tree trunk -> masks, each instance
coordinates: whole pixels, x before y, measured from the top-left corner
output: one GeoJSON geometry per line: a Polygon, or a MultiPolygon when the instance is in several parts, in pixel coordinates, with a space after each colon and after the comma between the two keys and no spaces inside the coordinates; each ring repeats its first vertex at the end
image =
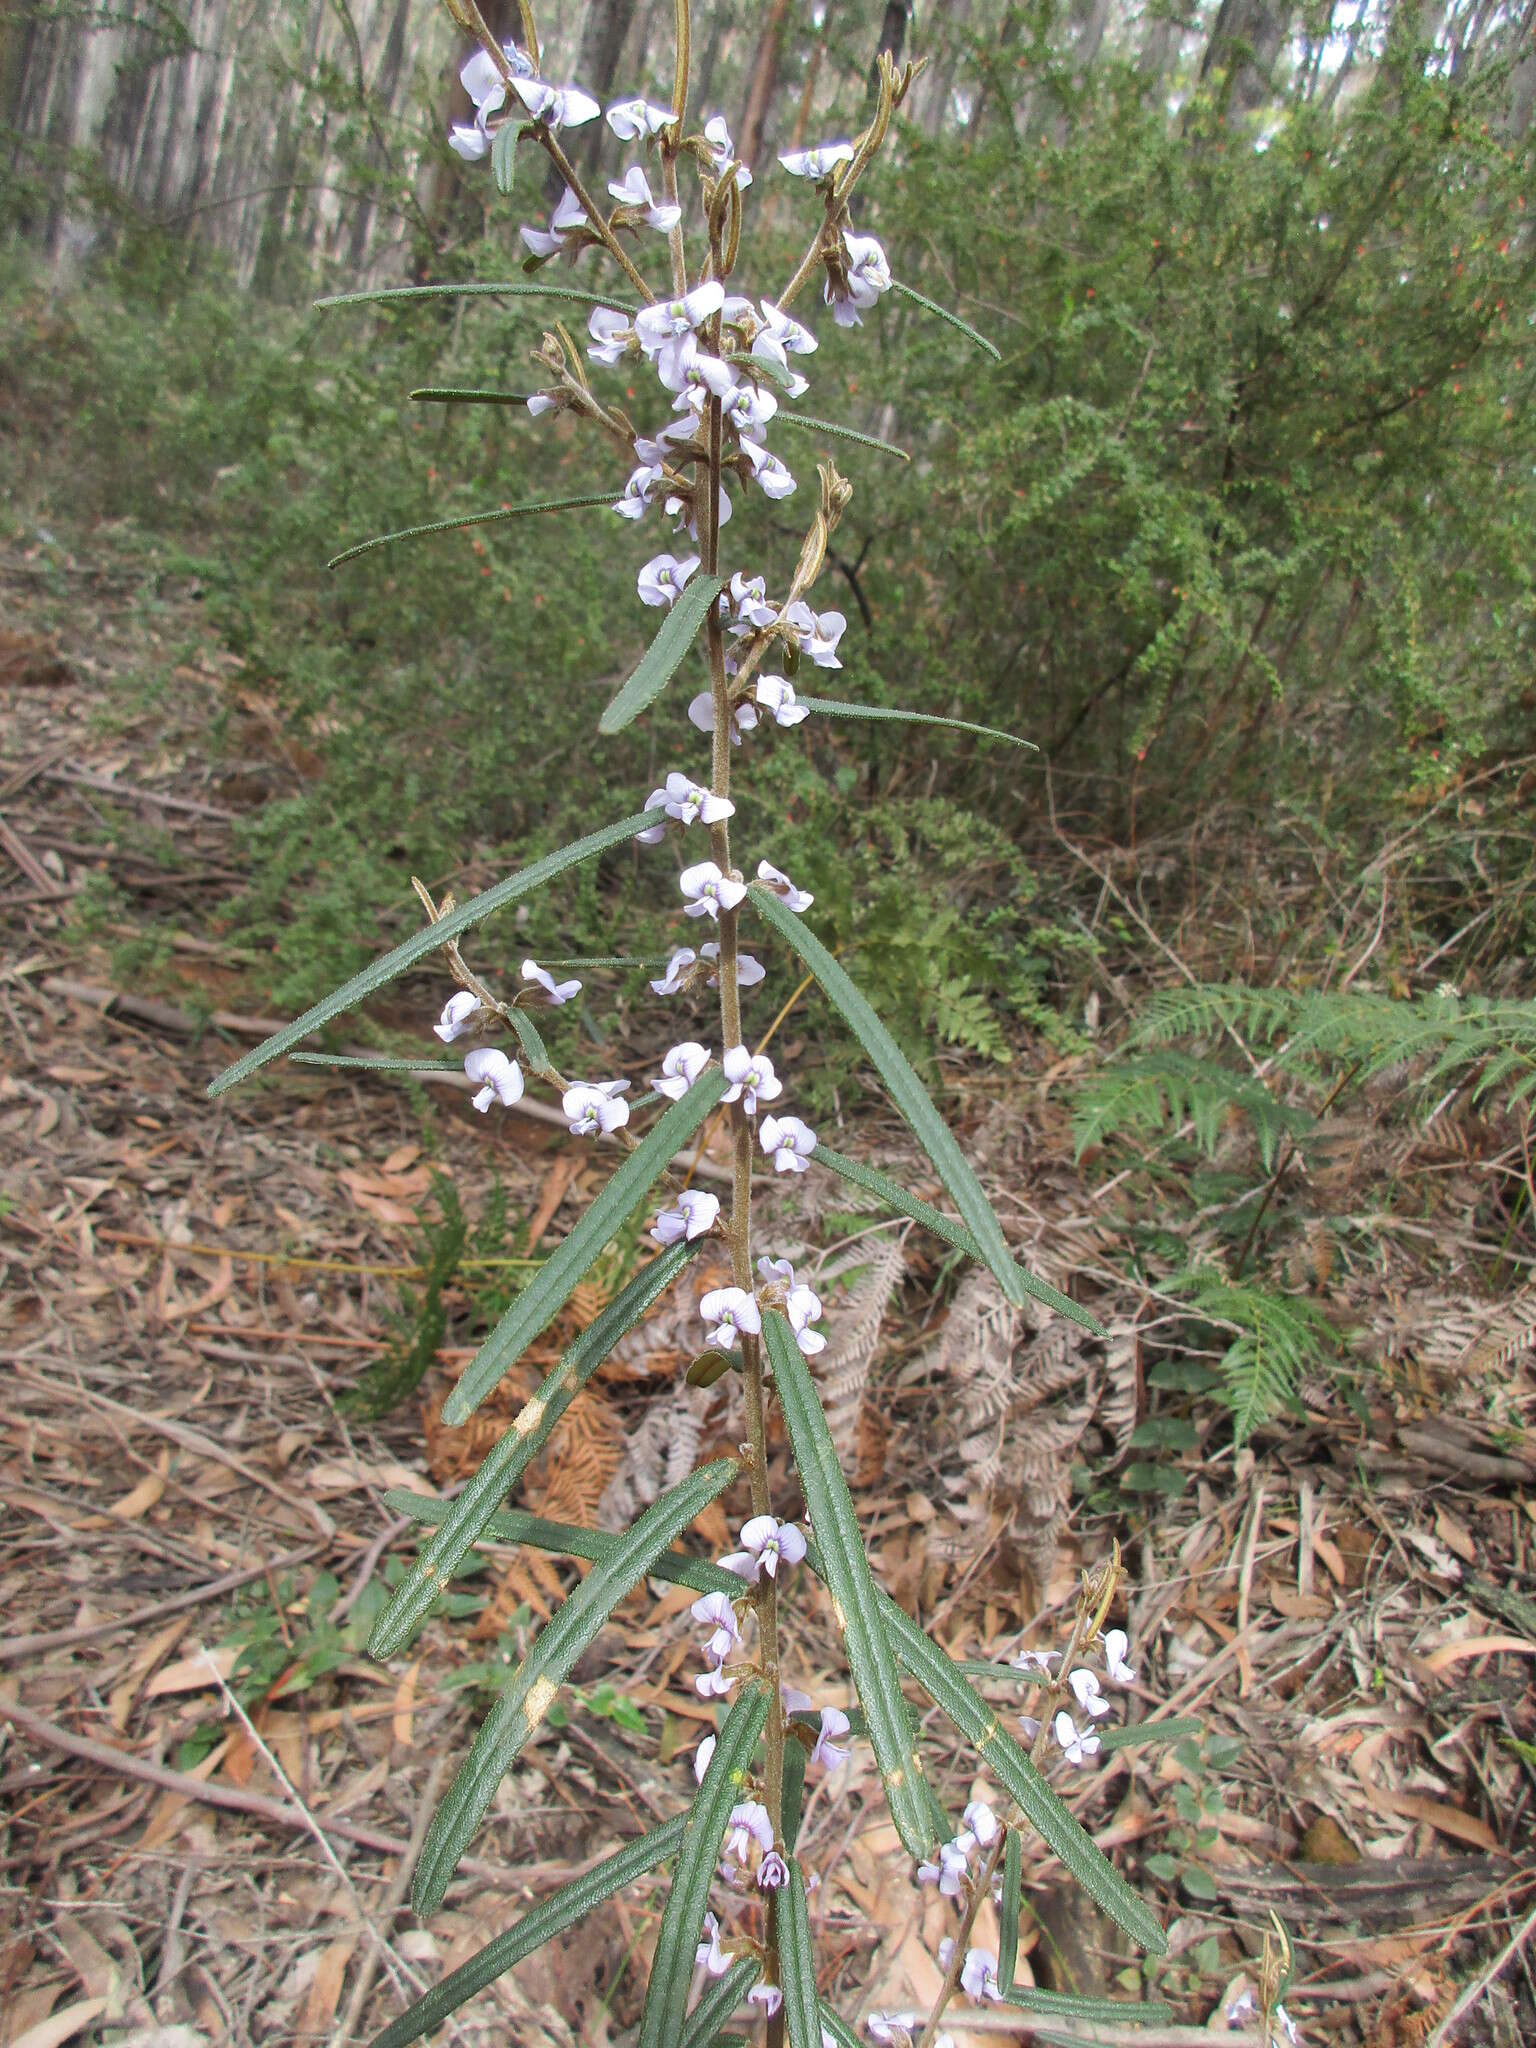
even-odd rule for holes
{"type": "Polygon", "coordinates": [[[773,0],[758,45],[735,141],[738,158],[755,170],[762,152],[767,122],[778,80],[779,65],[789,0],[773,0]]]}
{"type": "Polygon", "coordinates": [[[1222,0],[1201,64],[1201,83],[1209,82],[1227,114],[1251,113],[1274,97],[1274,73],[1286,42],[1292,13],[1292,0],[1222,0]]]}
{"type": "Polygon", "coordinates": [[[880,56],[887,53],[896,65],[900,66],[911,12],[910,0],[887,0],[878,45],[870,68],[866,96],[865,121],[872,116],[879,92],[880,56]]]}
{"type": "MultiPolygon", "coordinates": [[[[588,0],[577,61],[573,74],[574,83],[604,104],[613,96],[621,58],[636,10],[636,0],[588,0]]],[[[578,166],[590,171],[596,167],[607,131],[604,121],[596,120],[568,142],[578,166]]],[[[562,188],[558,175],[552,173],[551,205],[558,203],[562,188]]]]}

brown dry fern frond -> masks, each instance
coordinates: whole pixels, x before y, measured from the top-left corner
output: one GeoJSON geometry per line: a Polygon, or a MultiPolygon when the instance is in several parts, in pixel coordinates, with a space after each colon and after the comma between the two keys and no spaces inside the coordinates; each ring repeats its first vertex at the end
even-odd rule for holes
{"type": "Polygon", "coordinates": [[[905,1271],[905,1244],[907,1225],[862,1241],[842,1264],[820,1271],[816,1284],[823,1293],[842,1280],[851,1283],[828,1310],[832,1339],[819,1361],[817,1374],[832,1438],[846,1467],[861,1463],[861,1421],[867,1385],[886,1308],[905,1271]]]}

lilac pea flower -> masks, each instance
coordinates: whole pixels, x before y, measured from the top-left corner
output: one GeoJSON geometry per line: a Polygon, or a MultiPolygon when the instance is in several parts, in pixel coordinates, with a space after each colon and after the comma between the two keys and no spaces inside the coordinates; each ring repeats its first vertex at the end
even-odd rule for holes
{"type": "Polygon", "coordinates": [[[686,1190],[677,1197],[673,1206],[658,1213],[650,1234],[656,1243],[664,1246],[684,1239],[691,1242],[712,1229],[719,1215],[720,1203],[718,1198],[704,1191],[686,1190]]]}
{"type": "Polygon", "coordinates": [[[537,78],[513,78],[513,88],[532,117],[554,131],[564,127],[582,126],[599,116],[601,112],[600,103],[574,85],[559,89],[537,78]]]}
{"type": "Polygon", "coordinates": [[[1100,1689],[1098,1677],[1093,1671],[1079,1667],[1069,1674],[1069,1686],[1080,1708],[1094,1720],[1109,1714],[1110,1708],[1100,1689]]]}
{"type": "Polygon", "coordinates": [[[782,1281],[787,1290],[795,1285],[794,1267],[788,1258],[771,1258],[764,1254],[757,1260],[757,1269],[764,1284],[770,1284],[776,1280],[782,1281]]]}
{"type": "Polygon", "coordinates": [[[654,137],[672,123],[674,117],[670,107],[661,107],[648,102],[643,98],[634,98],[616,103],[607,109],[605,118],[610,129],[620,141],[654,137]]]}
{"type": "Polygon", "coordinates": [[[742,628],[757,627],[772,623],[776,614],[766,601],[766,584],[763,576],[748,578],[737,571],[730,580],[729,593],[734,622],[742,628]]]}
{"type": "Polygon", "coordinates": [[[678,771],[668,773],[664,788],[655,792],[649,800],[647,808],[660,801],[669,816],[687,826],[697,821],[712,824],[734,816],[735,806],[729,799],[714,794],[707,786],[700,784],[678,771]]]}
{"type": "Polygon", "coordinates": [[[719,1935],[720,1931],[716,1916],[712,1913],[706,1913],[703,1922],[703,1929],[707,1936],[706,1940],[699,1943],[696,1950],[696,1967],[703,1967],[711,1978],[723,1977],[730,1968],[732,1959],[721,1949],[719,1935]]]}
{"type": "Polygon", "coordinates": [[[805,1172],[807,1162],[817,1143],[816,1135],[801,1119],[794,1117],[777,1118],[771,1115],[764,1118],[759,1130],[759,1141],[764,1153],[772,1158],[776,1173],[805,1172]]]}
{"type": "Polygon", "coordinates": [[[846,628],[846,616],[835,609],[824,614],[815,614],[804,600],[798,600],[785,609],[781,620],[794,631],[802,652],[808,655],[817,666],[839,668],[843,665],[835,652],[846,628]]]}
{"type": "Polygon", "coordinates": [[[755,1840],[765,1855],[774,1848],[773,1826],[767,1810],[760,1802],[749,1800],[733,1806],[727,1825],[727,1832],[722,1855],[727,1858],[734,1857],[742,1866],[747,1862],[749,1842],[755,1840]]]}
{"type": "Polygon", "coordinates": [[[1026,1649],[1017,1654],[1011,1661],[1012,1667],[1021,1671],[1035,1670],[1048,1675],[1053,1665],[1060,1662],[1062,1653],[1052,1650],[1026,1649]]]}
{"type": "Polygon", "coordinates": [[[854,149],[850,142],[842,141],[821,145],[811,149],[780,154],[779,162],[790,175],[809,178],[818,181],[826,177],[838,166],[853,159],[854,149]]]}
{"type": "Polygon", "coordinates": [[[617,1091],[622,1084],[585,1084],[577,1083],[566,1089],[562,1097],[562,1109],[573,1135],[609,1134],[627,1125],[629,1118],[629,1105],[620,1098],[617,1091]]]}
{"type": "MultiPolygon", "coordinates": [[[[782,1990],[778,1985],[760,1981],[748,1992],[748,2002],[760,2004],[766,2017],[771,2018],[779,2012],[783,2003],[782,1990]]],[[[777,1879],[776,1883],[787,1882],[787,1869],[783,1878],[777,1879]]],[[[759,1884],[764,1883],[760,1873],[759,1884]]]]}
{"type": "MultiPolygon", "coordinates": [[[[787,1884],[789,1873],[785,1860],[778,1850],[772,1849],[764,1857],[757,1874],[757,1885],[760,1890],[776,1890],[787,1884]]],[[[769,1987],[776,1992],[777,1987],[769,1987]]],[[[770,2007],[771,2012],[777,2007],[770,2007]]]]}
{"type": "Polygon", "coordinates": [[[715,1666],[694,1678],[695,1689],[702,1699],[727,1697],[736,1679],[736,1674],[726,1670],[724,1666],[715,1666]]]}
{"type": "Polygon", "coordinates": [[[632,166],[622,181],[609,181],[608,192],[622,204],[637,209],[646,225],[659,232],[668,232],[681,218],[681,206],[674,203],[657,205],[641,166],[632,166]]]}
{"type": "Polygon", "coordinates": [[[450,148],[462,159],[467,162],[478,161],[488,154],[492,145],[490,136],[478,123],[472,124],[453,123],[450,129],[448,140],[450,148]]]}
{"type": "Polygon", "coordinates": [[[765,708],[780,727],[790,727],[804,720],[809,715],[808,708],[798,703],[793,685],[783,678],[774,676],[760,676],[755,685],[754,694],[757,704],[765,708]]]}
{"type": "Polygon", "coordinates": [[[746,884],[724,873],[714,861],[705,861],[684,869],[679,877],[679,888],[685,900],[685,916],[717,919],[720,911],[733,909],[745,898],[746,884]]]}
{"type": "Polygon", "coordinates": [[[1125,1661],[1129,1646],[1128,1636],[1124,1630],[1112,1629],[1104,1633],[1103,1642],[1107,1674],[1112,1683],[1122,1686],[1129,1686],[1135,1684],[1136,1672],[1125,1661]]]}
{"type": "Polygon", "coordinates": [[[686,947],[674,950],[669,959],[665,977],[651,980],[650,985],[654,993],[665,995],[676,993],[684,984],[688,971],[695,963],[699,956],[694,950],[686,947]]]}
{"type": "MultiPolygon", "coordinates": [[[[714,729],[714,708],[712,691],[706,690],[697,694],[690,702],[687,708],[688,721],[703,732],[712,733],[714,729]]],[[[755,728],[759,721],[756,706],[748,700],[733,709],[731,739],[733,745],[740,745],[742,734],[755,728]]]]}
{"type": "Polygon", "coordinates": [[[904,2037],[911,2037],[923,2025],[922,2016],[914,2012],[898,2012],[894,2013],[870,2012],[865,2023],[871,2038],[883,2048],[899,2048],[904,2037]]]}
{"type": "Polygon", "coordinates": [[[1038,1719],[1023,1713],[1019,1718],[1019,1725],[1027,1740],[1032,1743],[1039,1734],[1041,1723],[1038,1719]]]}
{"type": "Polygon", "coordinates": [[[552,216],[548,231],[525,225],[520,228],[521,238],[536,257],[548,257],[558,253],[574,232],[587,226],[587,216],[580,202],[568,191],[563,194],[552,216]]]}
{"type": "Polygon", "coordinates": [[[640,520],[650,506],[656,490],[663,480],[664,472],[660,464],[642,464],[632,470],[621,495],[611,508],[618,516],[632,520],[640,520]]]}
{"type": "MultiPolygon", "coordinates": [[[[696,543],[699,538],[697,516],[694,499],[673,494],[664,501],[664,508],[668,515],[677,520],[679,529],[685,529],[696,543]]],[[[719,489],[717,503],[717,523],[721,529],[732,518],[732,503],[723,481],[719,489]]]]}
{"type": "Polygon", "coordinates": [[[754,480],[771,500],[781,500],[794,492],[797,487],[796,479],[779,457],[754,440],[743,438],[740,443],[741,449],[752,468],[754,480]]]}
{"type": "Polygon", "coordinates": [[[740,1643],[740,1630],[730,1598],[724,1592],[715,1591],[701,1597],[692,1604],[690,1611],[693,1621],[712,1630],[703,1646],[703,1654],[716,1664],[721,1664],[740,1643]]]}
{"type": "Polygon", "coordinates": [[[758,1100],[771,1101],[782,1093],[783,1084],[776,1076],[772,1060],[765,1054],[750,1055],[744,1046],[737,1046],[726,1051],[721,1062],[729,1084],[721,1099],[725,1102],[741,1101],[746,1116],[756,1115],[758,1100]]]}
{"type": "Polygon", "coordinates": [[[637,588],[641,601],[648,606],[671,606],[698,568],[700,560],[699,556],[689,556],[680,560],[669,553],[662,553],[646,563],[638,573],[637,588]]]}
{"type": "Polygon", "coordinates": [[[712,1290],[704,1295],[699,1302],[699,1312],[708,1327],[708,1343],[723,1349],[732,1348],[743,1334],[758,1335],[761,1330],[761,1317],[755,1298],[745,1290],[730,1287],[712,1290]]]}
{"type": "Polygon", "coordinates": [[[810,1324],[820,1319],[822,1312],[821,1300],[810,1287],[800,1284],[791,1288],[786,1300],[785,1311],[795,1335],[797,1345],[803,1356],[813,1357],[826,1348],[827,1340],[824,1335],[810,1328],[810,1324]]]}
{"type": "MultiPolygon", "coordinates": [[[[760,984],[766,977],[766,971],[753,956],[737,953],[737,984],[740,989],[760,984]]],[[[709,961],[718,961],[719,947],[717,943],[707,943],[699,948],[699,959],[709,961]]],[[[718,987],[718,969],[707,978],[707,986],[718,987]]]]}
{"type": "Polygon", "coordinates": [[[1081,1766],[1100,1749],[1100,1739],[1091,1729],[1079,1731],[1069,1713],[1063,1710],[1056,1715],[1053,1725],[1054,1737],[1069,1762],[1076,1766],[1081,1766]]]}
{"type": "Polygon", "coordinates": [[[717,1744],[717,1737],[711,1734],[699,1744],[693,1760],[693,1771],[697,1783],[702,1783],[717,1744]]]}
{"type": "Polygon", "coordinates": [[[763,1572],[775,1580],[779,1563],[793,1565],[802,1560],[806,1552],[805,1537],[794,1523],[780,1523],[772,1514],[751,1517],[741,1528],[739,1537],[744,1549],[720,1559],[721,1567],[755,1585],[763,1572]]]}
{"type": "Polygon", "coordinates": [[[917,1880],[921,1886],[936,1885],[941,1896],[959,1898],[968,1872],[968,1853],[962,1845],[964,1838],[960,1837],[953,1841],[940,1845],[938,1863],[925,1862],[918,1865],[917,1880]]]}
{"type": "Polygon", "coordinates": [[[472,1099],[473,1107],[482,1114],[488,1111],[493,1101],[509,1107],[522,1098],[525,1080],[519,1065],[497,1048],[476,1048],[465,1056],[465,1077],[479,1089],[472,1099]]]}
{"type": "Polygon", "coordinates": [[[634,337],[629,317],[615,310],[599,307],[590,314],[587,328],[594,344],[587,351],[589,358],[614,367],[621,361],[634,337]]]}
{"type": "Polygon", "coordinates": [[[563,409],[567,401],[563,394],[536,393],[527,397],[526,404],[530,417],[539,417],[549,412],[563,409]]]}
{"type": "Polygon", "coordinates": [[[689,410],[702,416],[711,397],[719,397],[723,403],[734,398],[738,387],[734,374],[722,359],[703,350],[690,334],[674,346],[663,349],[657,359],[657,375],[663,386],[675,393],[673,411],[689,410]]]}
{"type": "Polygon", "coordinates": [[[545,990],[550,1006],[555,1007],[561,1006],[570,1000],[579,992],[583,985],[579,979],[574,978],[557,983],[551,974],[532,959],[524,959],[521,969],[521,976],[524,981],[534,983],[545,990]]]}
{"type": "Polygon", "coordinates": [[[758,865],[757,876],[785,905],[791,911],[799,915],[815,901],[814,894],[798,889],[783,872],[766,860],[761,860],[758,865]]]}
{"type": "Polygon", "coordinates": [[[764,298],[760,303],[763,324],[754,342],[754,353],[758,353],[757,342],[766,340],[778,354],[771,354],[767,348],[760,352],[782,364],[786,354],[808,354],[816,351],[818,345],[815,337],[807,328],[787,314],[772,301],[764,298]]]}
{"type": "Polygon", "coordinates": [[[739,192],[747,189],[753,182],[751,170],[735,157],[732,139],[723,116],[715,115],[706,120],[703,133],[711,155],[711,165],[717,180],[734,164],[736,171],[736,185],[739,192]]]}
{"type": "Polygon", "coordinates": [[[743,448],[745,453],[749,436],[754,441],[768,426],[778,409],[778,401],[774,394],[747,383],[733,383],[731,390],[722,394],[722,416],[725,424],[743,438],[743,448]]]}
{"type": "Polygon", "coordinates": [[[937,1951],[937,1960],[940,1968],[947,1972],[953,1959],[956,1945],[953,1937],[947,1936],[940,1941],[937,1951]]]}
{"type": "Polygon", "coordinates": [[[653,1082],[656,1091],[674,1101],[680,1100],[707,1066],[711,1057],[709,1049],[698,1042],[686,1041],[671,1048],[664,1058],[661,1078],[653,1082]]]}
{"type": "Polygon", "coordinates": [[[829,276],[824,289],[824,299],[832,308],[835,321],[845,327],[862,325],[861,313],[872,308],[881,294],[891,289],[892,278],[883,247],[876,237],[844,232],[843,254],[847,280],[847,291],[838,291],[829,276]]]}
{"type": "Polygon", "coordinates": [[[470,991],[461,989],[449,998],[443,1009],[438,1022],[432,1029],[444,1044],[453,1042],[469,1029],[473,1019],[483,1008],[481,999],[470,991]]]}
{"type": "Polygon", "coordinates": [[[658,302],[641,310],[633,319],[636,335],[646,353],[651,356],[668,343],[692,332],[722,308],[725,296],[724,287],[719,280],[707,280],[677,298],[658,302]]]}
{"type": "Polygon", "coordinates": [[[809,1713],[813,1708],[813,1701],[810,1695],[782,1681],[780,1687],[781,1699],[785,1714],[792,1717],[795,1713],[809,1713]]]}
{"type": "Polygon", "coordinates": [[[969,1802],[962,1816],[965,1829],[970,1832],[981,1847],[986,1848],[995,1840],[999,1830],[998,1823],[991,1807],[984,1801],[969,1802]]]}
{"type": "Polygon", "coordinates": [[[997,1959],[990,1951],[977,1947],[968,1950],[961,1974],[961,1987],[972,2001],[978,2003],[1000,2000],[1002,1995],[997,1976],[997,1959]]]}
{"type": "Polygon", "coordinates": [[[835,1739],[846,1735],[850,1726],[849,1717],[837,1707],[827,1706],[821,1710],[820,1728],[809,1758],[810,1763],[819,1763],[830,1772],[837,1770],[849,1758],[851,1748],[839,1746],[835,1739]]]}

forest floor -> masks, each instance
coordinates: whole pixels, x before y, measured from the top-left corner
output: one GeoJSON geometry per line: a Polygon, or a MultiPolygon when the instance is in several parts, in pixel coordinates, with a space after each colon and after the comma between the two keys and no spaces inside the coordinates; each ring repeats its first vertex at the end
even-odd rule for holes
{"type": "MultiPolygon", "coordinates": [[[[407,1656],[382,1669],[361,1655],[366,1618],[411,1540],[385,1493],[450,1484],[466,1461],[413,1399],[373,1424],[337,1405],[362,1365],[388,1355],[444,1176],[472,1219],[501,1199],[533,1248],[564,1231],[599,1178],[592,1151],[532,1116],[476,1120],[461,1094],[297,1070],[210,1104],[207,1080],[264,1030],[261,967],[203,913],[239,873],[231,829],[248,794],[209,729],[239,695],[232,663],[200,639],[195,603],[171,598],[151,625],[97,563],[14,549],[0,568],[0,837],[7,1059],[0,1086],[5,1403],[0,1425],[0,2045],[363,2040],[560,1880],[683,1806],[702,1719],[686,1593],[638,1591],[577,1669],[580,1696],[508,1777],[441,1914],[422,1928],[405,1902],[413,1854],[507,1654],[573,1581],[570,1565],[499,1550],[467,1585],[477,1612],[433,1620],[407,1656]],[[117,886],[108,924],[80,914],[99,871],[117,886]],[[121,965],[141,926],[158,940],[139,975],[121,965]],[[188,647],[155,698],[137,684],[188,647]]],[[[1398,1360],[1359,1416],[1309,1388],[1302,1411],[1234,1456],[1227,1432],[1182,1453],[1178,1495],[1071,1518],[1040,1591],[1022,1567],[1004,1503],[977,1546],[937,1540],[950,1484],[940,1450],[903,1425],[928,1353],[895,1340],[880,1427],[863,1426],[854,1491],[876,1569],[955,1655],[996,1660],[1063,1638],[1081,1570],[1126,1541],[1136,1721],[1194,1717],[1200,1737],[1117,1749],[1061,1788],[1170,1928],[1170,1960],[1145,1981],[1040,1851],[1024,1859],[1030,1906],[1020,1978],[1170,1999],[1179,2020],[1136,2037],[1171,2044],[1226,2023],[1274,1909],[1296,1947],[1287,2008],[1306,2042],[1423,2044],[1489,1974],[1452,2038],[1505,2044],[1536,2038],[1536,1785],[1530,1352],[1515,1347],[1478,1386],[1450,1387],[1398,1360]]],[[[909,1882],[866,1754],[811,1791],[801,1840],[825,1989],[848,2015],[928,2000],[953,1908],[909,1882]]],[[[635,2019],[661,1893],[640,1886],[466,2006],[445,2037],[557,2048],[622,2042],[635,2019]]],[[[632,1450],[685,1354],[667,1338],[590,1388],[533,1499],[543,1510],[647,1493],[632,1450]]],[[[1058,1143],[1055,1165],[1023,1182],[1002,1151],[985,1166],[1011,1235],[1049,1269],[1092,1244],[1101,1194],[1091,1162],[1072,1169],[1046,1057],[1023,1049],[1005,1084],[1018,1121],[1058,1143]]],[[[830,1617],[810,1599],[795,1606],[798,1680],[821,1699],[847,1696],[830,1617]]],[[[940,1792],[952,1811],[981,1787],[931,1709],[922,1722],[940,1792]]],[[[1120,1372],[1141,1410],[1135,1316],[1108,1269],[1083,1297],[1128,1337],[1120,1372]]],[[[905,1259],[904,1323],[935,1341],[937,1257],[905,1259]]],[[[957,2046],[1040,2037],[1025,2014],[998,2007],[952,2020],[957,2046]]],[[[694,1419],[697,1454],[732,1440],[728,1408],[694,1419]]],[[[469,1348],[447,1342],[426,1388],[428,1410],[469,1348]]],[[[878,1126],[871,1156],[894,1166],[900,1133],[878,1126]]],[[[727,1517],[716,1510],[694,1543],[721,1544],[727,1517]]],[[[654,1048],[618,1048],[638,1073],[654,1048]]]]}

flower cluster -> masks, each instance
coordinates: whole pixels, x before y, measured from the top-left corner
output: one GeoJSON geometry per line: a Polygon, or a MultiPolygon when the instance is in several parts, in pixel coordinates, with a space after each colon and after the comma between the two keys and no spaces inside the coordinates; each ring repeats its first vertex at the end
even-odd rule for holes
{"type": "MultiPolygon", "coordinates": [[[[1104,1697],[1098,1673],[1086,1666],[1075,1667],[1067,1674],[1067,1687],[1079,1712],[1089,1717],[1082,1726],[1064,1705],[1052,1719],[1052,1736],[1069,1763],[1079,1767],[1100,1751],[1101,1743],[1093,1724],[1110,1713],[1110,1702],[1104,1697]]],[[[1130,1687],[1137,1676],[1126,1660],[1130,1643],[1125,1631],[1111,1628],[1102,1635],[1101,1643],[1107,1680],[1118,1687],[1130,1687]]],[[[1030,1650],[1013,1658],[1015,1668],[1048,1674],[1052,1664],[1060,1662],[1059,1652],[1030,1650]]],[[[1025,1735],[1032,1740],[1039,1734],[1041,1721],[1027,1714],[1019,1717],[1025,1735]]]]}
{"type": "Polygon", "coordinates": [[[917,1877],[919,1884],[936,1886],[942,1896],[960,1900],[965,1896],[971,1877],[970,1860],[975,1850],[989,1848],[998,1836],[998,1823],[990,1806],[985,1801],[973,1800],[964,1810],[961,1830],[949,1841],[940,1845],[937,1861],[918,1864],[917,1877]]]}

